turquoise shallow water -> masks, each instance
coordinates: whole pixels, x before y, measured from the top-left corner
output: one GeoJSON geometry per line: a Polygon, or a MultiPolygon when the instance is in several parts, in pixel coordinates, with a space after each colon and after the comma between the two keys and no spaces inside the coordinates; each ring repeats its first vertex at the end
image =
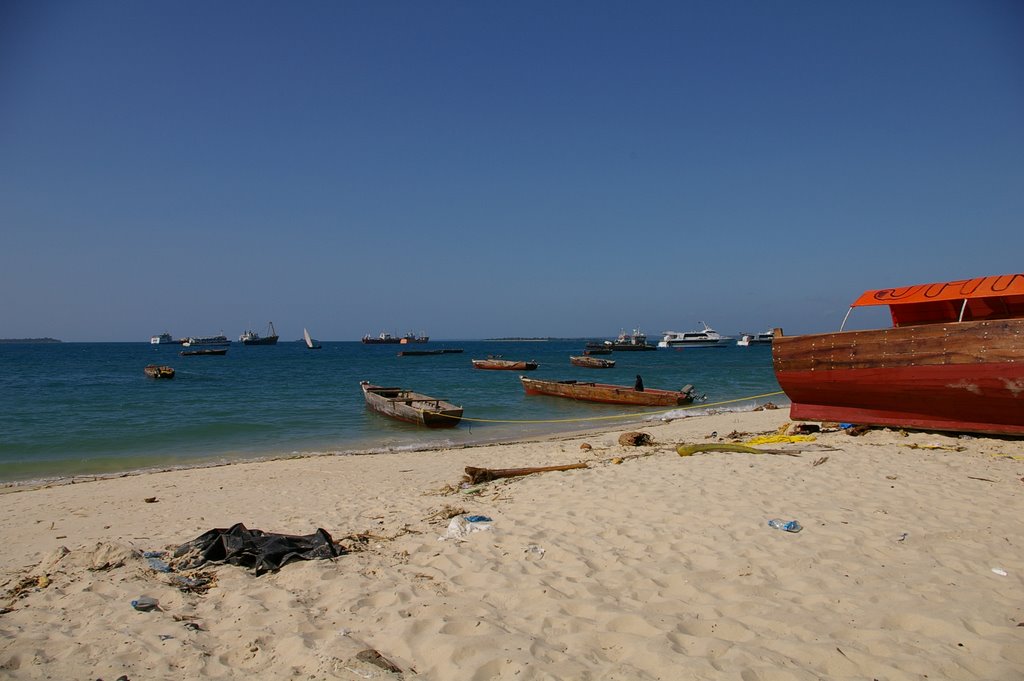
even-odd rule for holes
{"type": "MultiPolygon", "coordinates": [[[[614,353],[615,369],[597,370],[570,366],[569,354],[581,354],[583,341],[432,341],[422,346],[364,345],[358,342],[324,342],[321,351],[310,351],[298,342],[282,342],[275,346],[243,346],[236,341],[224,357],[179,357],[179,346],[153,346],[147,343],[0,344],[0,481],[14,481],[298,454],[382,451],[508,440],[608,425],[609,420],[582,420],[621,414],[637,416],[656,410],[581,403],[556,398],[525,396],[516,372],[475,370],[469,360],[497,353],[508,359],[532,359],[541,363],[532,378],[591,380],[632,386],[636,374],[641,374],[647,387],[674,389],[692,383],[712,404],[779,391],[771,366],[770,347],[735,347],[614,353]],[[463,405],[466,417],[486,421],[464,422],[456,429],[425,430],[367,411],[358,382],[364,381],[405,387],[463,405]],[[149,363],[169,364],[177,370],[174,380],[152,380],[142,373],[149,363]],[[462,348],[464,353],[414,357],[397,357],[399,349],[462,348]]],[[[744,409],[753,406],[749,401],[716,408],[744,409]]],[[[785,401],[781,395],[761,400],[785,401]]]]}

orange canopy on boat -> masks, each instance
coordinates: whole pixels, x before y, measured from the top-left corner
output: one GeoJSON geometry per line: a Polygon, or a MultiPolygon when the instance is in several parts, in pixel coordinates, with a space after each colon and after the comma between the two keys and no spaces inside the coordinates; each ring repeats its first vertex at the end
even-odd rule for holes
{"type": "Polygon", "coordinates": [[[1000,319],[1024,317],[1024,274],[1009,274],[954,281],[866,291],[850,307],[889,305],[895,326],[913,324],[950,322],[960,320],[1000,319]]]}

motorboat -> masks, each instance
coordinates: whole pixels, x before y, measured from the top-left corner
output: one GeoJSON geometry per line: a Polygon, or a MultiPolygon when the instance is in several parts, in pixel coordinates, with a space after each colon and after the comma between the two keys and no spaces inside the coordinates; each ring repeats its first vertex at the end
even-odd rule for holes
{"type": "Polygon", "coordinates": [[[740,337],[736,342],[737,346],[765,345],[769,345],[773,342],[774,336],[774,331],[771,330],[760,333],[742,333],[740,337]]]}
{"type": "Polygon", "coordinates": [[[705,322],[701,321],[702,329],[698,331],[679,332],[675,331],[666,331],[657,347],[662,348],[703,347],[723,347],[729,344],[734,338],[727,336],[723,336],[713,329],[705,322]]]}

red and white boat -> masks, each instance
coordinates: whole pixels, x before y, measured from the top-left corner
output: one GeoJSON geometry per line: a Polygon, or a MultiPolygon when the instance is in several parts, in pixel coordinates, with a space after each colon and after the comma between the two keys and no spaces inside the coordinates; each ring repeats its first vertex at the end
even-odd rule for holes
{"type": "Polygon", "coordinates": [[[830,421],[931,430],[1024,435],[1024,274],[1010,274],[939,283],[867,291],[854,301],[847,316],[857,307],[887,305],[891,315],[893,328],[817,334],[788,337],[776,328],[773,345],[773,365],[779,384],[791,400],[792,420],[830,421]]]}

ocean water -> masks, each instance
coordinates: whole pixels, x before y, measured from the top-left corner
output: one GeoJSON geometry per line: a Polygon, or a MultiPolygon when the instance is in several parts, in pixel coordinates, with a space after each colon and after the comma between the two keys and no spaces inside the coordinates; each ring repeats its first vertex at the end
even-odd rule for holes
{"type": "Polygon", "coordinates": [[[617,361],[614,369],[588,369],[570,366],[569,355],[582,354],[583,340],[523,341],[434,341],[409,346],[365,345],[358,342],[323,342],[323,349],[312,352],[299,342],[281,342],[275,346],[245,346],[235,342],[224,357],[180,357],[180,346],[155,346],[145,343],[0,344],[0,482],[22,481],[283,456],[412,450],[526,438],[632,422],[645,418],[683,417],[712,409],[748,409],[758,402],[785,403],[784,394],[748,400],[780,390],[772,372],[770,346],[670,349],[647,352],[619,352],[605,356],[617,361]],[[516,371],[486,371],[473,368],[470,360],[491,355],[540,362],[538,370],[523,373],[535,378],[586,380],[631,386],[639,373],[648,388],[676,389],[692,383],[707,399],[695,409],[672,410],[583,403],[557,398],[525,395],[516,371]],[[364,379],[379,385],[400,386],[463,405],[466,419],[454,429],[428,430],[387,418],[366,409],[359,382],[364,379]],[[173,380],[155,380],[143,375],[144,365],[165,363],[177,369],[173,380]],[[399,357],[400,349],[461,348],[463,353],[399,357]]]}

